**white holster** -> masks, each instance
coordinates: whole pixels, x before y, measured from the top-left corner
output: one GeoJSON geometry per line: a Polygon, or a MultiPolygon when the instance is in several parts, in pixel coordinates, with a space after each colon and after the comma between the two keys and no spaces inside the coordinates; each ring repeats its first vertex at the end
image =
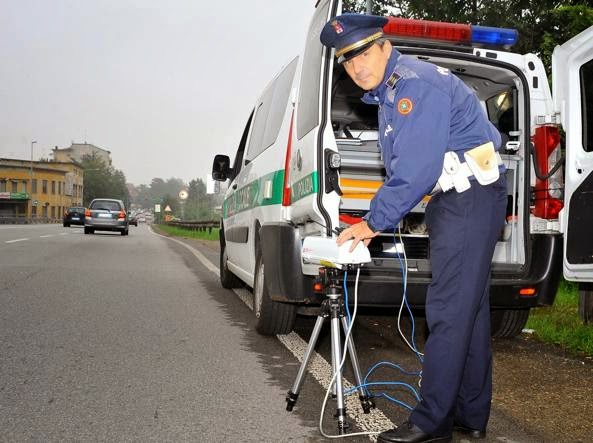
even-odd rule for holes
{"type": "Polygon", "coordinates": [[[442,173],[437,182],[437,184],[431,193],[434,194],[440,191],[446,192],[453,188],[459,193],[463,192],[470,188],[470,183],[469,178],[473,176],[480,185],[487,185],[492,183],[499,179],[499,165],[503,164],[500,154],[494,150],[494,146],[492,142],[488,142],[463,153],[465,162],[461,162],[457,153],[453,151],[449,151],[445,153],[442,173]]]}

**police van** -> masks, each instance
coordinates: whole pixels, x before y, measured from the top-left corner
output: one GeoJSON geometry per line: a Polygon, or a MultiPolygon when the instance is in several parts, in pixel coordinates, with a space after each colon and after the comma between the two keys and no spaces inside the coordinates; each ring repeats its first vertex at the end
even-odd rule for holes
{"type": "MultiPolygon", "coordinates": [[[[341,228],[357,222],[368,211],[371,198],[384,180],[385,172],[378,143],[377,107],[361,102],[362,91],[354,84],[329,49],[320,44],[319,34],[326,21],[342,12],[340,0],[320,0],[316,6],[302,53],[290,61],[262,92],[248,118],[233,161],[226,155],[216,155],[212,170],[214,180],[230,181],[223,202],[220,236],[220,280],[225,289],[245,285],[253,288],[256,329],[263,334],[290,333],[297,313],[305,313],[323,299],[314,287],[319,265],[302,263],[301,254],[303,240],[309,236],[332,237],[341,228]]],[[[552,92],[541,60],[534,54],[521,55],[508,51],[518,34],[513,30],[389,17],[383,33],[400,52],[440,66],[462,79],[478,95],[485,113],[502,134],[501,156],[506,166],[508,200],[505,226],[499,236],[492,263],[491,282],[492,336],[509,337],[520,333],[532,307],[552,304],[563,268],[566,279],[582,282],[593,282],[593,33],[593,26],[554,50],[552,92]]],[[[369,243],[372,262],[362,267],[358,295],[359,305],[387,307],[402,303],[403,275],[395,242],[402,242],[407,258],[407,298],[410,305],[422,308],[431,277],[429,240],[423,218],[429,195],[401,221],[397,234],[384,232],[369,243]]]]}

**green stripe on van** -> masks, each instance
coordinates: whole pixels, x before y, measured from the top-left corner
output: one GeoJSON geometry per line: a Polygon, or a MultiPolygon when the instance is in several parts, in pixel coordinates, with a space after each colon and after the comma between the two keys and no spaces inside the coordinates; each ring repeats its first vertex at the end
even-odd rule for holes
{"type": "Polygon", "coordinates": [[[251,182],[245,186],[239,189],[223,202],[223,217],[226,218],[254,207],[280,204],[282,200],[282,191],[284,176],[284,170],[278,170],[251,182]],[[263,198],[266,191],[266,187],[269,191],[270,198],[263,198]]]}
{"type": "Polygon", "coordinates": [[[315,170],[314,172],[303,178],[297,182],[292,186],[292,195],[291,204],[311,194],[317,193],[318,188],[317,173],[315,170]]]}
{"type": "MultiPolygon", "coordinates": [[[[257,180],[253,181],[236,191],[228,198],[223,202],[223,218],[227,218],[241,212],[260,206],[264,206],[281,204],[282,198],[284,175],[284,170],[279,170],[268,174],[257,180]],[[269,198],[263,198],[267,187],[269,198]]],[[[296,182],[292,187],[292,195],[291,204],[309,195],[317,192],[317,171],[296,182]]]]}

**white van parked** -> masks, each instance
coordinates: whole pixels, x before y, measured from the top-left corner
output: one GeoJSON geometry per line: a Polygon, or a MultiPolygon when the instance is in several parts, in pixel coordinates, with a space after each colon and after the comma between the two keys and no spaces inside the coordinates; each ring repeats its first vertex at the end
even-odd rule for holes
{"type": "MultiPolygon", "coordinates": [[[[320,44],[319,31],[330,18],[341,13],[340,0],[320,0],[316,7],[302,54],[292,60],[266,87],[249,116],[232,165],[227,155],[216,155],[213,166],[213,179],[230,182],[224,201],[220,235],[220,279],[226,289],[243,283],[253,288],[258,331],[266,335],[291,332],[296,314],[324,299],[312,289],[319,267],[301,262],[302,240],[308,236],[332,236],[341,227],[356,222],[368,211],[371,199],[386,175],[378,146],[377,108],[359,100],[363,93],[336,62],[333,52],[320,44]]],[[[542,61],[534,54],[519,55],[487,43],[517,34],[510,30],[390,18],[384,32],[398,51],[438,65],[455,74],[476,92],[490,120],[504,136],[501,154],[507,168],[508,197],[507,222],[496,247],[492,265],[491,294],[493,336],[509,337],[521,332],[531,307],[553,303],[562,270],[569,281],[593,282],[593,112],[593,27],[556,49],[553,58],[553,99],[542,61]],[[566,131],[565,158],[562,154],[561,126],[566,131]],[[448,34],[447,42],[435,37],[448,34]],[[412,32],[404,36],[400,30],[412,32]]],[[[382,233],[368,245],[373,262],[362,268],[358,303],[371,306],[398,306],[402,300],[402,273],[394,245],[395,233],[382,233]]],[[[429,242],[423,218],[428,196],[399,224],[408,262],[407,299],[412,306],[423,307],[428,283],[431,278],[429,242]]]]}

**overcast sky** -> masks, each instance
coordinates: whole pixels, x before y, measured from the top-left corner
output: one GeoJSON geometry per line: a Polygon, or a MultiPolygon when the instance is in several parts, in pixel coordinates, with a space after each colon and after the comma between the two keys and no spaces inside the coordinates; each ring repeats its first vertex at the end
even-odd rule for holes
{"type": "Polygon", "coordinates": [[[205,179],[210,170],[214,153],[228,153],[232,158],[254,101],[270,79],[302,49],[309,21],[314,11],[314,0],[0,0],[0,157],[30,159],[31,140],[36,140],[34,158],[47,157],[53,147],[66,148],[72,143],[87,142],[111,151],[113,165],[124,172],[129,182],[147,185],[152,178],[205,179]]]}

